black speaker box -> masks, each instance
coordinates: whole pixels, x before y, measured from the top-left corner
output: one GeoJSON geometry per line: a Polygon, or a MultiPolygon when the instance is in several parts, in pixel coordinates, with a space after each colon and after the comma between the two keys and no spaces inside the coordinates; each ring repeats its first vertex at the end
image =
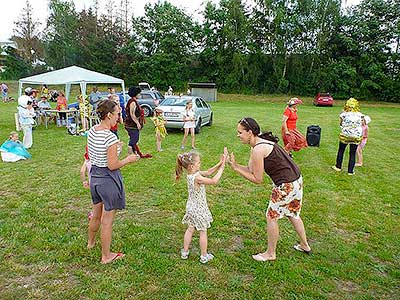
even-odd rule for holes
{"type": "Polygon", "coordinates": [[[307,131],[306,138],[308,145],[309,146],[319,147],[320,145],[321,134],[321,130],[320,126],[316,125],[311,125],[307,127],[307,131]]]}

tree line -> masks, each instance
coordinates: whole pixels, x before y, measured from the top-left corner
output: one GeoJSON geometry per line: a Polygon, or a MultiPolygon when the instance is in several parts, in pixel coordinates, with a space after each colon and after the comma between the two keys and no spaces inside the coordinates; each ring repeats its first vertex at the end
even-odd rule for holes
{"type": "Polygon", "coordinates": [[[364,0],[358,5],[345,9],[341,0],[256,0],[254,5],[249,6],[243,0],[220,0],[218,4],[207,2],[199,18],[167,2],[146,5],[144,16],[132,17],[129,11],[129,0],[121,0],[118,4],[113,0],[107,2],[106,13],[100,14],[97,0],[87,9],[77,12],[72,0],[49,0],[49,15],[44,30],[38,31],[39,22],[32,19],[32,8],[27,0],[26,7],[16,24],[13,38],[21,50],[5,49],[8,53],[5,70],[0,76],[4,79],[15,79],[42,72],[50,68],[57,69],[72,65],[76,65],[122,78],[130,85],[144,80],[164,91],[170,84],[177,90],[185,90],[188,82],[216,82],[220,91],[240,93],[282,93],[313,96],[316,92],[330,92],[337,98],[355,97],[374,100],[400,102],[400,0],[364,0]]]}

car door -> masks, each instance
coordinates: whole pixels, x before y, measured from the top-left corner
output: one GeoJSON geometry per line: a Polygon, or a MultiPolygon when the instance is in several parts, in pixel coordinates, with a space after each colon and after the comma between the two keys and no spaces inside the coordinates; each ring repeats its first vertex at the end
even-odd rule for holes
{"type": "Polygon", "coordinates": [[[208,122],[207,123],[210,121],[211,115],[211,109],[208,103],[202,99],[201,100],[203,106],[204,116],[204,120],[208,122]]]}
{"type": "Polygon", "coordinates": [[[200,98],[197,98],[196,97],[195,102],[197,113],[198,116],[201,117],[202,123],[204,123],[204,109],[201,102],[200,98]]]}

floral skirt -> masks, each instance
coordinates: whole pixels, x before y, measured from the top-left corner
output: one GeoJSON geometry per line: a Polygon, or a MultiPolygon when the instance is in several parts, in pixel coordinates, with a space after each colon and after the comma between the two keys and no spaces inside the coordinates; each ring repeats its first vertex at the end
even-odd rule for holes
{"type": "Polygon", "coordinates": [[[299,218],[302,205],[303,189],[303,180],[301,175],[298,179],[290,183],[284,183],[278,186],[274,185],[273,186],[269,204],[267,209],[266,216],[275,219],[279,219],[285,216],[290,217],[299,218]]]}
{"type": "Polygon", "coordinates": [[[282,137],[285,147],[284,147],[286,151],[298,151],[308,146],[306,139],[297,129],[293,129],[289,130],[289,134],[285,134],[285,133],[282,128],[282,137]]]}

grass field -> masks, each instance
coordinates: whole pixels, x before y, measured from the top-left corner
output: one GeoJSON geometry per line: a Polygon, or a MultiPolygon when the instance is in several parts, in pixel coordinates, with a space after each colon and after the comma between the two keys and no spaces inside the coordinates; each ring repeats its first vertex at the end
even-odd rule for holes
{"type": "MultiPolygon", "coordinates": [[[[153,159],[143,160],[122,169],[127,195],[127,209],[118,213],[114,225],[112,249],[127,254],[122,260],[106,266],[100,264],[100,244],[91,251],[86,250],[87,214],[91,206],[89,191],[82,188],[79,177],[79,168],[83,161],[85,138],[67,135],[64,128],[38,126],[33,133],[33,159],[12,164],[0,162],[0,299],[297,299],[400,299],[400,229],[399,222],[400,206],[398,198],[400,168],[398,164],[400,128],[399,121],[400,105],[361,102],[362,111],[371,116],[370,136],[364,152],[364,167],[356,169],[356,176],[348,176],[346,172],[336,173],[329,168],[335,161],[339,134],[338,118],[343,102],[331,108],[313,107],[310,98],[300,107],[298,127],[303,133],[310,124],[319,124],[322,128],[321,146],[308,148],[295,154],[295,160],[302,170],[305,184],[304,204],[302,215],[314,255],[306,256],[292,249],[297,237],[287,220],[280,220],[281,235],[275,262],[263,263],[253,261],[250,255],[266,249],[265,219],[264,215],[270,192],[270,180],[266,177],[263,185],[253,185],[226,168],[220,185],[207,187],[208,201],[215,220],[209,232],[209,249],[217,258],[205,266],[199,263],[198,234],[194,240],[191,257],[183,262],[179,255],[185,226],[181,224],[187,196],[185,179],[174,185],[173,171],[182,135],[179,131],[170,132],[163,144],[164,152],[156,154],[153,126],[148,122],[141,134],[140,148],[155,155],[153,159]]],[[[204,127],[196,137],[204,169],[217,162],[224,146],[235,153],[239,163],[246,164],[249,149],[238,141],[235,130],[237,121],[244,116],[251,116],[258,120],[262,128],[279,134],[282,114],[285,106],[283,97],[227,95],[220,95],[220,101],[212,104],[215,114],[213,127],[204,127]]],[[[4,141],[14,127],[13,114],[17,109],[15,103],[0,104],[0,136],[4,141]]],[[[120,128],[121,139],[127,145],[127,134],[120,128]]]]}

